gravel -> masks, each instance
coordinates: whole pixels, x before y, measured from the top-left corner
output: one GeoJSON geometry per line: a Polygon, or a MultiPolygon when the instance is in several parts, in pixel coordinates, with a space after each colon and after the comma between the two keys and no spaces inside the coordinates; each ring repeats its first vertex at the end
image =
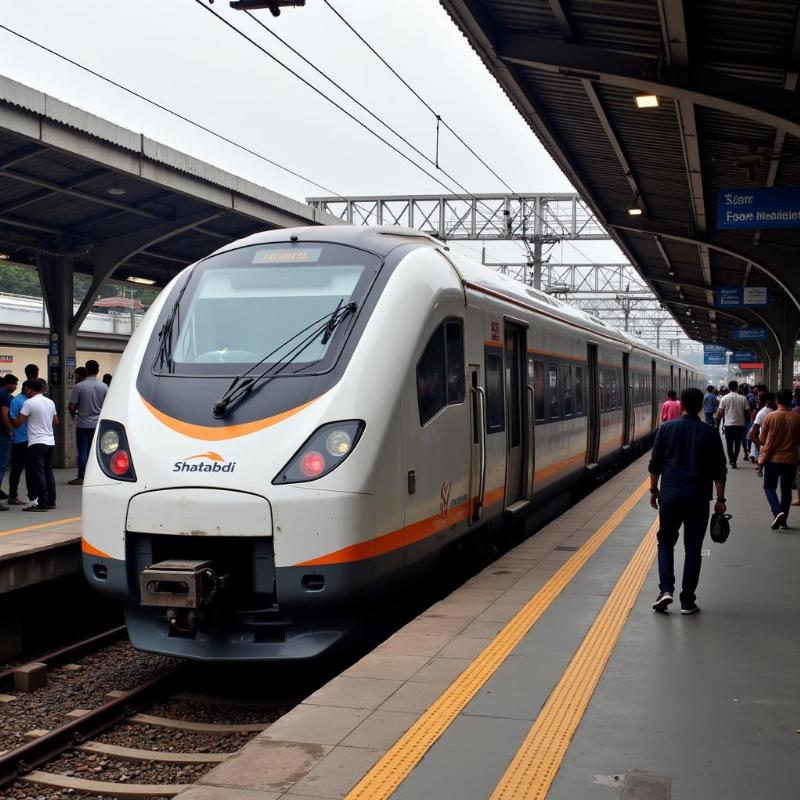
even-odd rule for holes
{"type": "Polygon", "coordinates": [[[141,725],[123,724],[97,737],[96,741],[120,746],[169,752],[229,753],[237,751],[251,738],[257,734],[216,735],[195,733],[141,725]]]}
{"type": "Polygon", "coordinates": [[[93,709],[105,702],[105,693],[114,690],[128,691],[181,663],[175,659],[138,652],[127,642],[121,642],[84,657],[77,662],[81,668],[76,670],[63,667],[57,668],[48,674],[48,686],[30,694],[7,691],[16,696],[15,700],[1,705],[0,750],[18,747],[26,741],[23,734],[33,729],[51,729],[65,722],[67,712],[78,708],[93,709]]]}

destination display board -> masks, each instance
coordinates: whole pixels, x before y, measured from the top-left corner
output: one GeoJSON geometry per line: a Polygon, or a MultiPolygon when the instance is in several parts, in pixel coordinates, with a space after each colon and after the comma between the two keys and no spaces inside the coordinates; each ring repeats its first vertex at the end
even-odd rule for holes
{"type": "Polygon", "coordinates": [[[736,308],[765,306],[769,304],[769,294],[768,287],[737,287],[717,287],[714,289],[715,301],[716,308],[736,308]]]}
{"type": "Polygon", "coordinates": [[[754,328],[740,328],[734,330],[734,339],[738,341],[764,341],[768,339],[768,332],[767,328],[759,327],[754,328]]]}

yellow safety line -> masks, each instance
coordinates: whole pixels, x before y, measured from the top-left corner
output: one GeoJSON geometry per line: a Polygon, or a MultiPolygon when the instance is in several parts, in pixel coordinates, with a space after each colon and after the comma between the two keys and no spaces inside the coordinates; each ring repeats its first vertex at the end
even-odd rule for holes
{"type": "Polygon", "coordinates": [[[495,672],[552,603],[603,543],[627,516],[648,489],[650,482],[648,477],[633,493],[568,561],[563,564],[558,570],[506,625],[481,653],[384,755],[349,793],[345,800],[373,800],[388,798],[422,759],[426,753],[495,672]]]}
{"type": "Polygon", "coordinates": [[[52,527],[62,524],[68,524],[78,521],[82,518],[79,516],[75,517],[65,518],[44,523],[4,531],[0,531],[0,537],[15,534],[52,527]]]}
{"type": "Polygon", "coordinates": [[[491,800],[545,800],[552,783],[632,609],[654,558],[657,546],[655,532],[659,524],[656,520],[638,547],[566,670],[540,712],[526,738],[491,796],[491,800]]]}

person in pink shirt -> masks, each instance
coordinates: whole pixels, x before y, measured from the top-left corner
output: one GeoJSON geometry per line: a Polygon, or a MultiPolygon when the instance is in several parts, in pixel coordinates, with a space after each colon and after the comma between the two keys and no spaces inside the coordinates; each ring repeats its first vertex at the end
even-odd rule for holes
{"type": "Polygon", "coordinates": [[[660,418],[662,422],[664,422],[679,418],[682,412],[680,403],[677,399],[677,395],[675,391],[669,389],[667,396],[668,399],[662,405],[660,418]]]}

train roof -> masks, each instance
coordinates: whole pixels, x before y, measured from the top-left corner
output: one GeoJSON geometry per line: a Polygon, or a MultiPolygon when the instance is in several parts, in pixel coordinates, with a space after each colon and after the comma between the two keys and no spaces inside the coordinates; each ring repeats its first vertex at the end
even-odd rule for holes
{"type": "Polygon", "coordinates": [[[218,253],[248,245],[285,242],[296,236],[298,241],[323,241],[363,248],[384,257],[399,246],[416,242],[420,245],[440,248],[448,251],[447,255],[456,266],[463,279],[467,282],[507,297],[542,313],[582,327],[597,336],[691,369],[695,367],[658,350],[632,334],[614,328],[599,318],[542,291],[533,288],[449,249],[445,243],[429,234],[408,228],[393,226],[372,226],[342,225],[338,226],[309,226],[260,232],[219,248],[218,253]]]}

